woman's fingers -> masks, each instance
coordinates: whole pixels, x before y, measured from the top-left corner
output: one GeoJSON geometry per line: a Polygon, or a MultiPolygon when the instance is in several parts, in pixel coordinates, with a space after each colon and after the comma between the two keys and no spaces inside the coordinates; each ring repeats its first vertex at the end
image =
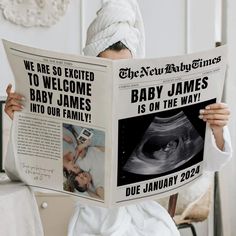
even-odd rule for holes
{"type": "Polygon", "coordinates": [[[23,96],[19,94],[15,93],[10,93],[7,98],[7,100],[14,99],[20,101],[24,101],[25,100],[23,96]]]}
{"type": "Polygon", "coordinates": [[[199,115],[199,118],[205,120],[223,120],[227,121],[229,120],[229,116],[224,114],[205,114],[203,115],[199,115]]]}
{"type": "Polygon", "coordinates": [[[12,84],[8,84],[7,89],[6,87],[6,92],[8,96],[10,95],[12,87],[12,84]]]}
{"type": "Polygon", "coordinates": [[[14,113],[16,111],[20,111],[23,109],[21,107],[17,106],[11,106],[9,107],[5,107],[5,112],[8,114],[14,113]]]}
{"type": "Polygon", "coordinates": [[[215,114],[231,115],[230,114],[230,112],[229,108],[225,108],[223,109],[202,109],[199,111],[200,115],[215,114]]]}
{"type": "Polygon", "coordinates": [[[10,99],[12,100],[8,100],[6,103],[5,107],[8,108],[12,106],[16,106],[23,109],[24,107],[21,103],[20,104],[18,100],[10,99]]]}
{"type": "Polygon", "coordinates": [[[5,109],[4,110],[7,115],[12,119],[13,119],[14,112],[16,111],[20,111],[23,109],[18,106],[5,106],[5,109]]]}
{"type": "Polygon", "coordinates": [[[227,109],[228,107],[229,106],[225,103],[215,103],[213,104],[208,105],[204,108],[207,110],[212,109],[212,110],[215,109],[227,109]]]}
{"type": "Polygon", "coordinates": [[[206,122],[207,122],[212,126],[219,126],[223,127],[223,126],[227,125],[230,115],[230,109],[229,109],[227,104],[223,103],[215,103],[206,106],[205,109],[201,109],[199,112],[199,118],[206,122]]]}
{"type": "Polygon", "coordinates": [[[21,95],[17,93],[13,92],[12,91],[12,86],[13,85],[9,84],[6,89],[6,92],[8,96],[6,100],[5,109],[4,109],[7,115],[12,119],[15,111],[21,111],[24,107],[21,102],[25,100],[25,98],[21,95]]]}
{"type": "Polygon", "coordinates": [[[24,101],[25,100],[24,96],[21,95],[17,93],[13,92],[11,92],[12,88],[12,84],[9,84],[7,87],[6,92],[8,96],[6,102],[7,104],[7,101],[11,99],[15,99],[20,101],[24,101]]]}

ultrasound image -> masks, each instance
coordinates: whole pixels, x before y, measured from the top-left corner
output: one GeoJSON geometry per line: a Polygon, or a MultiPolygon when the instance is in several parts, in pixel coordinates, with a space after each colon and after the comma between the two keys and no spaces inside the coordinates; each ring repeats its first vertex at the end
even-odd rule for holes
{"type": "Polygon", "coordinates": [[[173,116],[165,118],[158,117],[156,116],[144,134],[140,144],[136,147],[127,161],[123,167],[123,170],[132,173],[142,175],[146,175],[161,174],[167,172],[176,168],[184,164],[188,161],[203,149],[204,142],[202,138],[196,130],[183,111],[173,116]]]}

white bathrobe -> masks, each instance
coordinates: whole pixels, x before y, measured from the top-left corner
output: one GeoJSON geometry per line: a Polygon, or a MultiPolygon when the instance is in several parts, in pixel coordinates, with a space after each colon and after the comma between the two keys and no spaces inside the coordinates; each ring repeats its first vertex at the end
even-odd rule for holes
{"type": "Polygon", "coordinates": [[[96,207],[91,207],[83,205],[78,203],[75,209],[75,212],[70,222],[68,236],[132,236],[174,236],[180,235],[173,221],[170,216],[164,208],[155,201],[146,201],[138,204],[112,209],[108,209],[96,207]]]}

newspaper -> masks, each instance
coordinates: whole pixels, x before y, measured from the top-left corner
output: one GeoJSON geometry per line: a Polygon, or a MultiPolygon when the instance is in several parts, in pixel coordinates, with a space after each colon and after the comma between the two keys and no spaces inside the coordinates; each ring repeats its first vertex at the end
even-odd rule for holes
{"type": "Polygon", "coordinates": [[[222,93],[226,67],[226,46],[194,54],[156,59],[144,59],[112,60],[64,54],[28,47],[3,40],[8,59],[15,77],[16,92],[25,96],[23,112],[15,112],[12,130],[12,143],[15,161],[20,178],[28,185],[51,190],[77,196],[81,202],[101,206],[110,207],[133,203],[140,200],[163,197],[177,192],[182,188],[194,181],[202,175],[204,160],[205,131],[209,129],[204,122],[198,118],[200,109],[204,109],[207,105],[220,100],[222,93]]]}

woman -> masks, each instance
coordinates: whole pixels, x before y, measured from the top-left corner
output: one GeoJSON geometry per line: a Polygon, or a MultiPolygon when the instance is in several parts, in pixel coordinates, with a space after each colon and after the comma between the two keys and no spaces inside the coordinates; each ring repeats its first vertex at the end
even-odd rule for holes
{"type": "MultiPolygon", "coordinates": [[[[154,201],[147,201],[138,204],[112,209],[107,209],[82,205],[78,203],[73,216],[70,222],[68,235],[71,236],[79,235],[83,236],[87,235],[126,236],[139,236],[143,235],[152,236],[158,235],[167,236],[177,236],[179,233],[172,219],[164,208],[154,201]]],[[[98,11],[97,16],[90,26],[87,32],[87,41],[84,50],[85,55],[102,57],[112,59],[122,59],[144,57],[144,34],[142,18],[137,4],[135,0],[110,0],[104,4],[102,8],[98,11]]],[[[220,169],[230,157],[231,153],[230,143],[227,129],[225,128],[229,118],[229,110],[227,105],[222,103],[207,105],[206,109],[200,111],[199,118],[202,119],[210,125],[212,133],[208,132],[206,138],[211,140],[208,149],[208,167],[214,170],[220,169]]],[[[14,111],[18,111],[22,110],[21,100],[24,98],[17,93],[11,92],[11,84],[7,88],[8,99],[7,99],[5,111],[12,119],[14,115],[14,111]]]]}

